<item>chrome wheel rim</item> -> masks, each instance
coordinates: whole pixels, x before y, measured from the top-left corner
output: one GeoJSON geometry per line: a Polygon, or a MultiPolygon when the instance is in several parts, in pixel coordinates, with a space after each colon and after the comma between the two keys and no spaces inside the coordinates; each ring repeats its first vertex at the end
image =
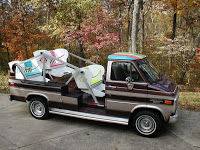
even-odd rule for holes
{"type": "Polygon", "coordinates": [[[142,134],[147,135],[149,135],[155,132],[156,128],[156,123],[154,119],[150,116],[146,115],[141,115],[143,116],[138,117],[135,124],[136,125],[136,129],[142,134]]]}
{"type": "Polygon", "coordinates": [[[45,113],[45,108],[43,104],[39,101],[33,101],[30,106],[31,113],[36,117],[42,117],[45,113]]]}

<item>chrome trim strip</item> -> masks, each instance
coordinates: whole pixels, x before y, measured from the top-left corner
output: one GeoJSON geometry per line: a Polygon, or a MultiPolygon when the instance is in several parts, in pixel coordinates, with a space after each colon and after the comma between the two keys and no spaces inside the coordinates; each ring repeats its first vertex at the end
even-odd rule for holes
{"type": "MultiPolygon", "coordinates": [[[[168,92],[161,90],[163,91],[158,91],[145,89],[139,89],[133,88],[134,91],[140,91],[149,92],[147,91],[158,93],[162,93],[160,94],[164,93],[164,94],[168,93],[172,93],[173,92],[168,92]]],[[[120,88],[127,89],[127,87],[124,87],[116,86],[116,88],[120,88]]],[[[107,87],[109,87],[108,85],[107,87]]],[[[175,88],[175,90],[176,90],[176,89],[175,88]]],[[[153,94],[152,93],[152,95],[153,95],[153,94]]]]}
{"type": "Polygon", "coordinates": [[[20,83],[20,84],[28,86],[34,85],[36,87],[42,87],[46,88],[47,87],[53,89],[60,89],[60,87],[53,86],[43,85],[33,84],[23,83],[24,82],[20,83]]]}
{"type": "Polygon", "coordinates": [[[137,105],[139,103],[133,103],[127,102],[117,101],[109,99],[106,99],[106,101],[117,103],[122,104],[126,104],[137,105]]]}
{"type": "Polygon", "coordinates": [[[10,79],[7,81],[17,83],[22,83],[20,79],[10,79]]]}
{"type": "Polygon", "coordinates": [[[107,94],[121,96],[136,97],[142,98],[146,98],[161,99],[174,100],[174,96],[163,96],[159,95],[147,94],[138,93],[126,92],[114,91],[110,90],[106,90],[105,94],[106,93],[107,94]]]}
{"type": "Polygon", "coordinates": [[[124,125],[128,125],[128,123],[129,119],[127,118],[122,118],[109,116],[101,115],[87,113],[75,111],[60,109],[54,108],[50,108],[50,113],[55,114],[67,116],[79,118],[91,120],[106,122],[111,123],[115,123],[124,125]]]}
{"type": "Polygon", "coordinates": [[[148,98],[148,94],[135,93],[129,92],[122,92],[118,91],[106,90],[105,93],[107,94],[121,96],[135,97],[146,98],[148,98]]]}
{"type": "Polygon", "coordinates": [[[170,100],[174,100],[174,96],[164,96],[156,95],[148,94],[148,98],[157,99],[163,99],[170,100]]]}
{"type": "MultiPolygon", "coordinates": [[[[61,96],[61,94],[55,94],[58,93],[58,92],[50,92],[48,91],[48,92],[43,92],[43,91],[42,92],[41,91],[40,92],[35,90],[27,90],[26,88],[19,88],[19,87],[11,87],[18,90],[29,91],[29,92],[33,92],[34,94],[54,94],[55,95],[61,96]]],[[[32,93],[28,93],[27,95],[33,94],[32,93]]],[[[60,92],[59,92],[60,93],[60,92]]]]}

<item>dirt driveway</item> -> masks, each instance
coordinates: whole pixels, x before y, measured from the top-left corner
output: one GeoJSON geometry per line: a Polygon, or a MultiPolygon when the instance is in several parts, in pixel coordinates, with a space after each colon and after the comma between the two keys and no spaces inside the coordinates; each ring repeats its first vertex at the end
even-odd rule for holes
{"type": "Polygon", "coordinates": [[[179,110],[179,120],[174,124],[168,125],[164,133],[160,136],[156,138],[147,138],[139,136],[135,133],[127,126],[91,121],[55,115],[47,120],[38,120],[33,118],[28,111],[28,104],[14,101],[10,102],[8,99],[8,94],[0,94],[0,149],[4,150],[9,149],[18,149],[23,150],[27,149],[40,150],[58,150],[62,149],[69,150],[148,150],[161,150],[200,150],[200,113],[182,110],[179,110]]]}

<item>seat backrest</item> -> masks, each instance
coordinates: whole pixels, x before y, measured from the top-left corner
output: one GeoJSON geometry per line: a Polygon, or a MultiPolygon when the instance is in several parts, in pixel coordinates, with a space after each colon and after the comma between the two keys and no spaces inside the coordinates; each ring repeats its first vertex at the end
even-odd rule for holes
{"type": "MultiPolygon", "coordinates": [[[[50,55],[65,62],[67,62],[68,55],[68,51],[64,49],[58,49],[50,51],[50,55]]],[[[63,63],[58,61],[54,59],[51,59],[50,62],[50,66],[53,67],[58,66],[58,67],[62,65],[63,65],[63,63]]]]}
{"type": "Polygon", "coordinates": [[[24,70],[24,74],[26,77],[30,77],[34,75],[34,76],[37,75],[41,75],[41,68],[40,70],[37,64],[36,65],[37,61],[35,60],[29,60],[24,62],[24,67],[23,72],[24,70]]]}
{"type": "Polygon", "coordinates": [[[58,58],[62,60],[62,61],[67,62],[67,59],[69,55],[68,51],[65,49],[59,48],[61,49],[55,49],[54,51],[57,59],[58,58]]]}
{"type": "Polygon", "coordinates": [[[31,72],[32,72],[32,65],[31,61],[28,61],[24,62],[25,69],[24,73],[31,72]]]}
{"type": "Polygon", "coordinates": [[[33,52],[34,56],[42,55],[40,54],[42,53],[46,53],[48,51],[46,50],[38,50],[33,52]]]}
{"type": "MultiPolygon", "coordinates": [[[[38,50],[34,52],[33,51],[34,56],[38,56],[41,55],[41,57],[37,57],[36,59],[37,63],[38,64],[40,69],[43,69],[43,58],[41,54],[44,53],[51,56],[49,52],[50,51],[44,50],[38,50]]],[[[50,69],[50,58],[46,57],[45,60],[45,69],[50,69]]]]}
{"type": "Polygon", "coordinates": [[[91,65],[84,67],[84,69],[88,69],[92,74],[93,75],[92,78],[99,78],[100,79],[101,78],[102,80],[102,77],[105,72],[105,70],[103,66],[99,65],[91,65]]]}
{"type": "MultiPolygon", "coordinates": [[[[84,80],[81,75],[81,73],[78,73],[75,77],[75,81],[77,85],[78,88],[81,89],[88,89],[87,85],[85,84],[84,80]]],[[[85,72],[84,73],[84,75],[86,79],[88,84],[90,85],[92,78],[92,73],[87,69],[81,68],[81,71],[85,72]]],[[[73,74],[77,71],[75,70],[71,73],[73,74]]]]}

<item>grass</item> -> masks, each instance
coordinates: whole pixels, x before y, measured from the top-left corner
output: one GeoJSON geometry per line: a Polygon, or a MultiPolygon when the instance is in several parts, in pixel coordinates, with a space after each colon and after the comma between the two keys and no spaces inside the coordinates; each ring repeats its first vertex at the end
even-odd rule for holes
{"type": "Polygon", "coordinates": [[[179,107],[180,109],[184,109],[189,110],[196,111],[200,112],[200,92],[180,92],[179,97],[179,107]]]}
{"type": "Polygon", "coordinates": [[[9,93],[9,88],[8,83],[9,75],[8,74],[0,73],[0,93],[9,93]]]}
{"type": "MultiPolygon", "coordinates": [[[[179,107],[180,109],[184,109],[189,110],[196,111],[200,112],[200,92],[180,92],[179,97],[179,107]]],[[[9,89],[8,84],[9,75],[6,75],[2,73],[0,73],[0,93],[9,93],[9,89]]]]}

